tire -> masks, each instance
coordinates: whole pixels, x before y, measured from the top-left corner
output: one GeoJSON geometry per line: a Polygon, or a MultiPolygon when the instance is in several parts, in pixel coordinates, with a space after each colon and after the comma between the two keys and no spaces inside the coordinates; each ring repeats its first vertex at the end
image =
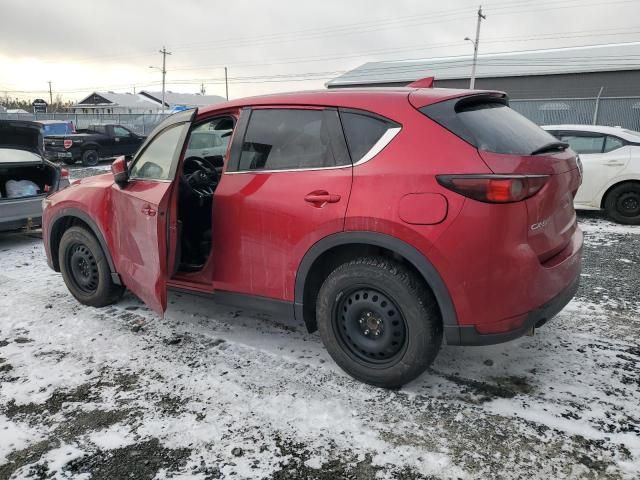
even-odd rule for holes
{"type": "Polygon", "coordinates": [[[607,193],[604,204],[605,211],[610,218],[619,223],[631,225],[640,225],[640,183],[632,182],[619,183],[607,193]]]}
{"type": "Polygon", "coordinates": [[[114,284],[112,280],[109,266],[103,251],[95,236],[84,228],[76,226],[65,231],[61,239],[58,253],[59,263],[64,281],[72,295],[82,304],[95,307],[101,307],[115,303],[120,298],[124,291],[124,287],[114,284]]]}
{"type": "Polygon", "coordinates": [[[98,154],[96,150],[86,150],[82,155],[82,162],[84,166],[96,166],[99,162],[99,158],[98,154]]]}
{"type": "Polygon", "coordinates": [[[442,323],[435,299],[430,291],[415,273],[397,262],[380,257],[362,257],[341,265],[328,275],[320,289],[316,305],[316,313],[320,335],[325,346],[336,363],[346,372],[356,379],[375,386],[387,388],[398,388],[420,376],[435,359],[442,343],[442,323]]]}
{"type": "Polygon", "coordinates": [[[63,161],[64,164],[69,165],[74,165],[76,162],[76,160],[72,158],[64,158],[63,161]]]}

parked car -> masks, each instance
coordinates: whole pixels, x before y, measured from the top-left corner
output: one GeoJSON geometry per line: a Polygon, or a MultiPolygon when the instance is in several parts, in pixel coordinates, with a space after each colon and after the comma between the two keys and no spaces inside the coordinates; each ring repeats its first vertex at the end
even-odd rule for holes
{"type": "Polygon", "coordinates": [[[542,127],[562,141],[566,142],[579,154],[584,170],[584,179],[574,201],[575,209],[596,210],[604,209],[608,216],[617,222],[625,224],[640,225],[640,132],[617,127],[582,125],[551,125],[542,127]]]}
{"type": "Polygon", "coordinates": [[[105,124],[107,125],[90,125],[88,129],[79,129],[77,133],[60,136],[46,136],[44,140],[45,148],[49,155],[69,165],[75,164],[80,159],[85,166],[96,166],[101,158],[113,158],[121,155],[130,156],[139,148],[145,138],[120,125],[105,124]]]}
{"type": "Polygon", "coordinates": [[[195,129],[191,132],[185,155],[185,160],[193,157],[202,159],[203,158],[215,156],[224,156],[227,150],[228,145],[232,132],[233,125],[231,124],[228,129],[218,130],[210,130],[208,125],[204,125],[204,130],[202,127],[195,129]]]}
{"type": "Polygon", "coordinates": [[[10,120],[0,120],[0,231],[16,230],[25,227],[37,227],[41,225],[42,217],[42,199],[70,185],[68,172],[43,158],[41,128],[37,122],[10,120]]]}
{"type": "Polygon", "coordinates": [[[128,165],[123,157],[113,162],[112,173],[80,180],[78,184],[46,200],[44,238],[49,266],[61,273],[71,293],[83,304],[99,307],[115,303],[126,287],[159,313],[166,309],[168,288],[211,296],[219,302],[297,318],[312,332],[317,329],[330,354],[342,368],[357,379],[383,387],[399,387],[420,375],[436,357],[444,337],[449,345],[485,345],[508,341],[542,326],[565,306],[577,291],[581,264],[582,234],[577,225],[572,199],[582,180],[574,151],[511,109],[504,93],[424,88],[306,92],[256,97],[172,115],[156,128],[128,165]],[[187,158],[183,152],[192,131],[225,129],[232,124],[234,129],[224,159],[187,158]],[[224,163],[222,176],[216,174],[216,161],[224,163]]]}

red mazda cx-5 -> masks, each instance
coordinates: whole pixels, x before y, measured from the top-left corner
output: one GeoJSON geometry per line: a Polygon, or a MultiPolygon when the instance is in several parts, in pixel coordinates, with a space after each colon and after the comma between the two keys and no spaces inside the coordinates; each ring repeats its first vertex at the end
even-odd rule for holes
{"type": "Polygon", "coordinates": [[[121,157],[112,165],[112,173],[81,180],[48,198],[44,216],[44,239],[50,268],[61,272],[70,292],[82,303],[98,307],[114,303],[126,287],[159,313],[166,309],[168,288],[213,296],[218,302],[295,317],[319,333],[333,359],[353,377],[377,386],[398,387],[420,375],[437,356],[443,337],[449,345],[486,345],[512,340],[546,323],[570,301],[577,289],[581,265],[582,234],[578,228],[572,200],[581,182],[580,164],[573,150],[509,108],[506,96],[501,92],[419,88],[333,90],[254,97],[172,115],[155,129],[129,164],[121,157]]]}

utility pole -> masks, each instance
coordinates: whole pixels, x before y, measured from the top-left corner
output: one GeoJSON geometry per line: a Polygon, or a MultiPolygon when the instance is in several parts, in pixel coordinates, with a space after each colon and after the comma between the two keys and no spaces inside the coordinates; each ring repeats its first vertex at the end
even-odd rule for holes
{"type": "Polygon", "coordinates": [[[169,53],[163,45],[163,49],[159,52],[161,53],[163,57],[162,66],[162,111],[164,114],[165,104],[165,88],[166,66],[166,57],[167,55],[171,55],[171,51],[169,53]]]}
{"type": "Polygon", "coordinates": [[[203,82],[202,81],[201,86],[200,94],[204,96],[206,93],[205,87],[203,82]]]}
{"type": "Polygon", "coordinates": [[[226,66],[224,67],[225,75],[225,86],[226,96],[226,100],[229,100],[228,87],[228,70],[226,66]]]}
{"type": "Polygon", "coordinates": [[[52,81],[48,81],[49,89],[50,101],[50,105],[54,104],[53,103],[52,94],[52,81]]]}
{"type": "Polygon", "coordinates": [[[474,51],[472,64],[472,68],[470,82],[470,89],[474,89],[478,51],[480,35],[481,20],[486,20],[486,16],[482,12],[482,8],[480,5],[477,12],[477,23],[476,30],[475,41],[470,39],[469,37],[465,37],[465,40],[471,41],[474,47],[474,51]]]}

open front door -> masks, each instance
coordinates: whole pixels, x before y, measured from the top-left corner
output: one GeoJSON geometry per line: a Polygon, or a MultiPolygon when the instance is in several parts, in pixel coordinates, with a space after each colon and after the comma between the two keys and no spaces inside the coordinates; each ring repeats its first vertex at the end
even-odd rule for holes
{"type": "Polygon", "coordinates": [[[166,308],[167,300],[168,244],[169,232],[168,228],[171,192],[173,188],[178,163],[191,123],[196,115],[196,110],[175,114],[158,126],[142,146],[131,165],[129,172],[129,182],[124,186],[113,185],[112,190],[113,218],[118,252],[116,268],[126,287],[130,290],[155,311],[162,314],[166,308]]]}

